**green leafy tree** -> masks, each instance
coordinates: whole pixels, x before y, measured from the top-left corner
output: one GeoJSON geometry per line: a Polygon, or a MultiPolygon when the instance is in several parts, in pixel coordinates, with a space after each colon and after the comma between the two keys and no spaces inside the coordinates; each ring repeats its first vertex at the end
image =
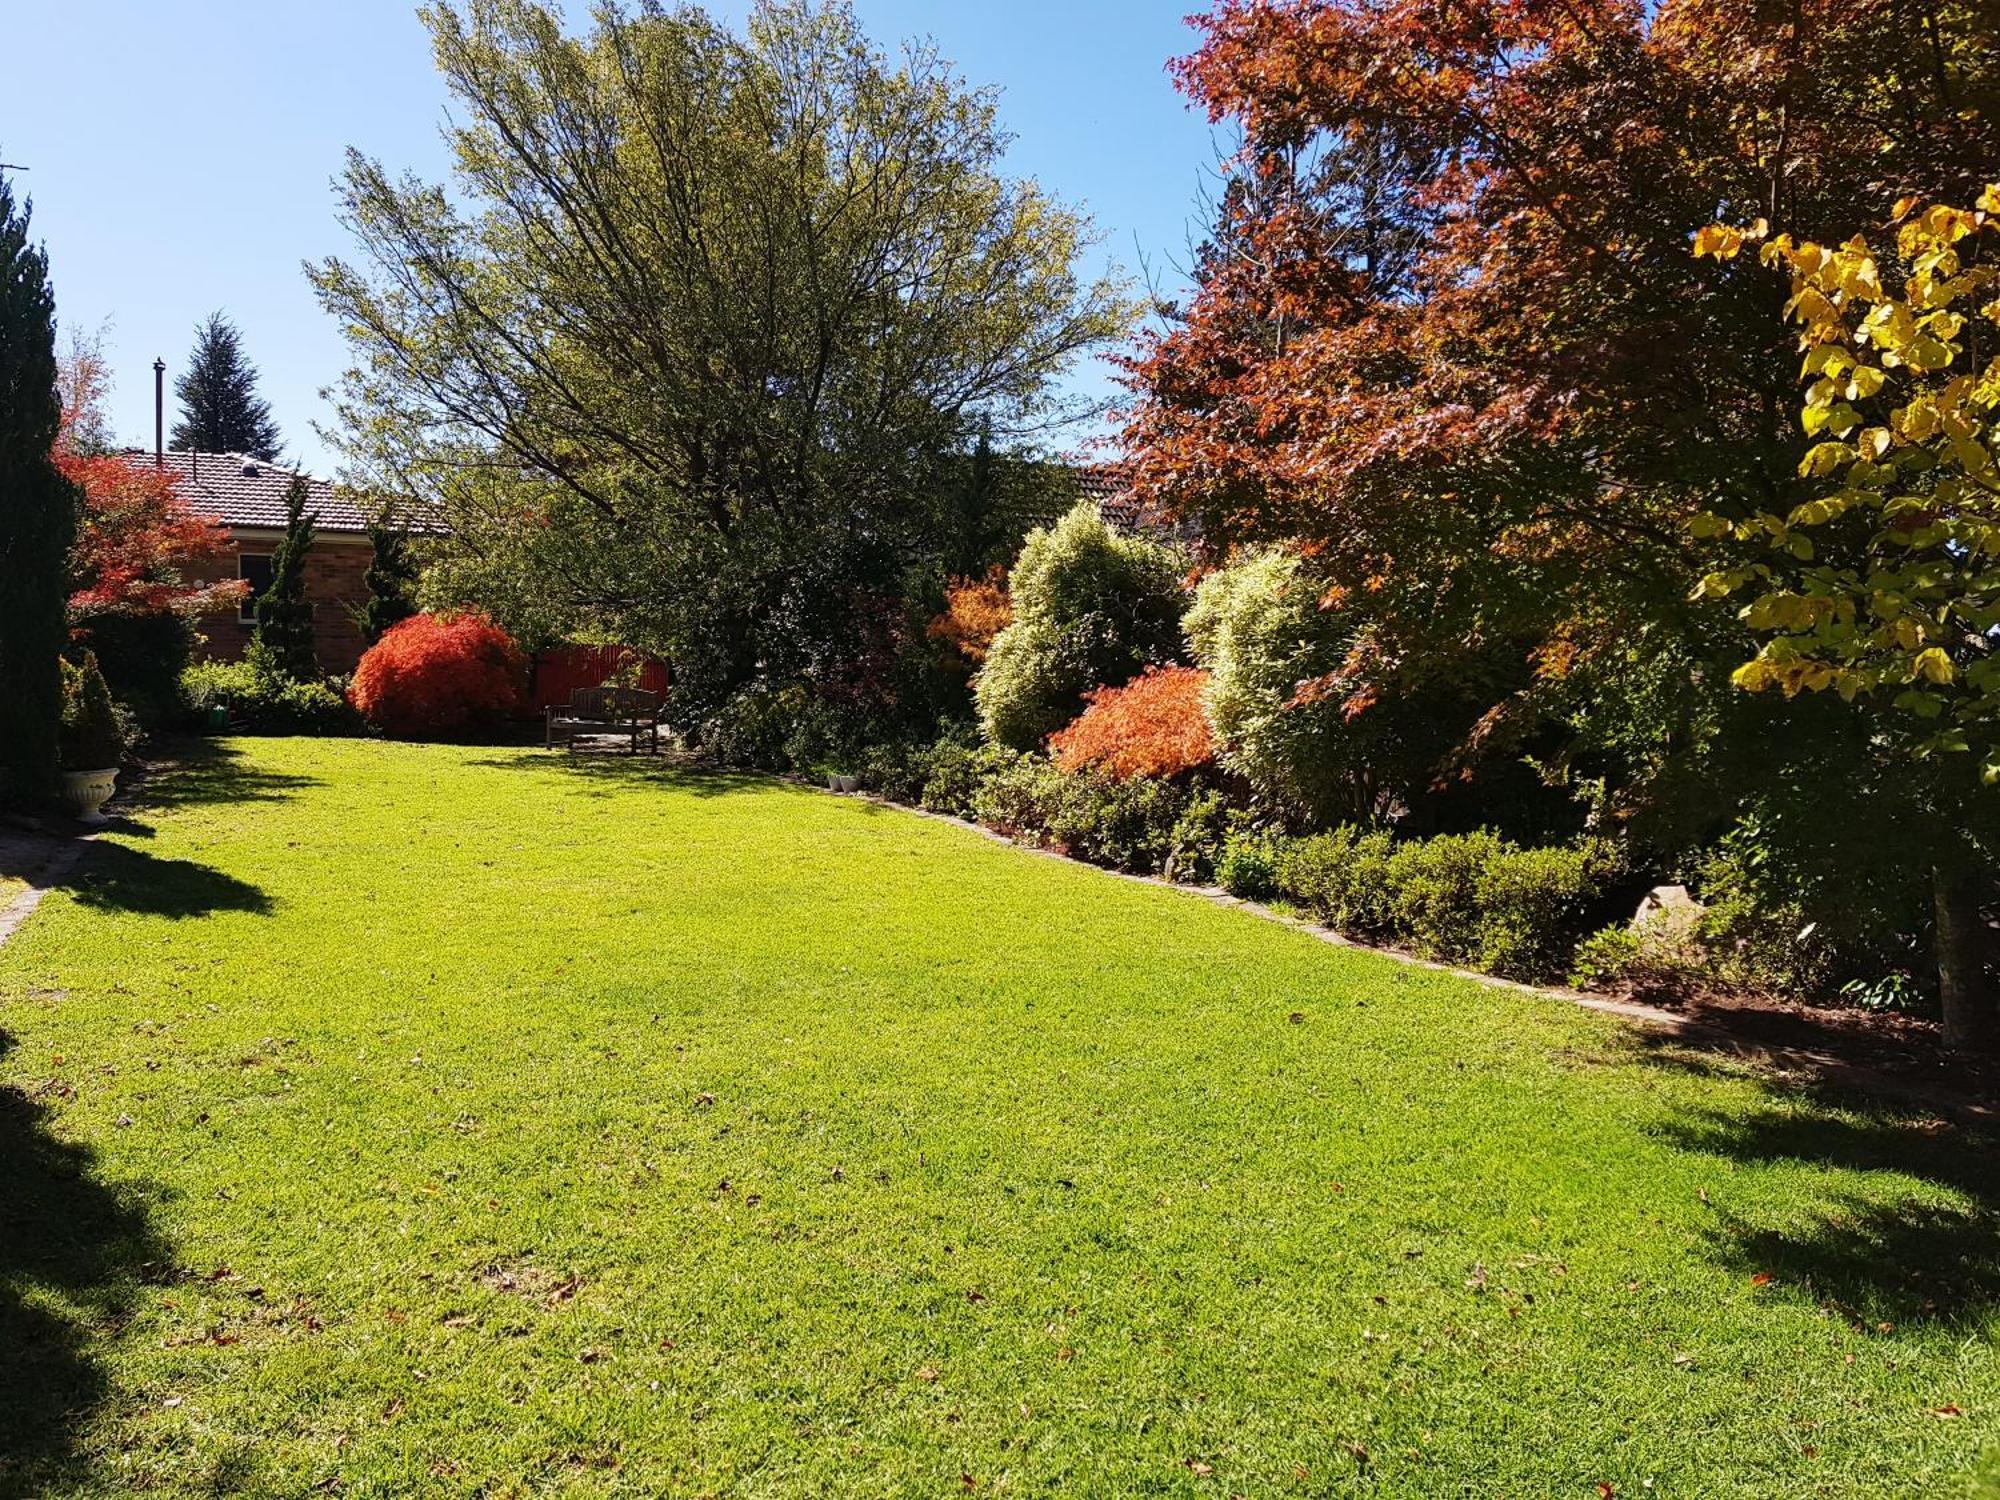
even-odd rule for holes
{"type": "Polygon", "coordinates": [[[7,727],[0,735],[0,799],[36,800],[54,788],[63,687],[58,657],[65,639],[69,552],[77,522],[78,496],[51,460],[61,420],[54,341],[54,307],[44,252],[28,242],[29,210],[25,204],[17,211],[9,182],[0,174],[0,699],[7,727]]]}
{"type": "Polygon", "coordinates": [[[261,669],[302,682],[317,680],[322,674],[313,647],[312,607],[305,593],[305,564],[315,536],[316,516],[306,513],[308,489],[305,477],[295,474],[286,492],[286,522],[283,535],[273,555],[271,585],[254,603],[256,624],[251,657],[261,669]]]}
{"type": "Polygon", "coordinates": [[[414,183],[354,154],[342,190],[361,255],[313,269],[320,300],[349,331],[356,362],[339,399],[354,466],[382,491],[413,494],[450,534],[427,581],[435,595],[482,604],[523,641],[568,632],[622,640],[673,663],[676,710],[697,724],[746,682],[807,676],[868,635],[867,614],[918,565],[950,565],[966,456],[985,432],[998,452],[1041,440],[1068,414],[1052,383],[1074,357],[1123,331],[1130,312],[1114,285],[1078,278],[1089,223],[1033,184],[1000,175],[1006,139],[990,93],[967,90],[928,44],[890,60],[870,46],[846,5],[759,4],[738,36],[696,8],[601,9],[585,35],[524,0],[427,10],[439,67],[460,108],[452,190],[414,183]]]}
{"type": "Polygon", "coordinates": [[[176,393],[182,413],[169,438],[174,450],[245,453],[268,461],[275,459],[281,439],[267,402],[257,395],[257,372],[242,352],[240,332],[218,311],[197,327],[195,348],[186,371],[176,380],[176,393]]]}
{"type": "Polygon", "coordinates": [[[418,573],[409,551],[409,535],[385,514],[370,525],[367,532],[371,545],[371,561],[363,580],[369,593],[365,603],[352,613],[363,639],[372,646],[391,627],[417,612],[415,598],[418,573]]]}

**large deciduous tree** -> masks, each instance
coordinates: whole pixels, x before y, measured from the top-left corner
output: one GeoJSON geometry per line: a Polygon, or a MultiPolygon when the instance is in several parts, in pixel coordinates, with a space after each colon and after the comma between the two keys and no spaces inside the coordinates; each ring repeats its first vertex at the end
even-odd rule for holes
{"type": "Polygon", "coordinates": [[[54,342],[54,305],[44,253],[28,241],[29,209],[16,207],[8,180],[0,174],[0,717],[0,800],[37,800],[54,789],[62,689],[58,656],[66,635],[67,558],[76,523],[76,493],[51,460],[61,421],[54,342]]]}
{"type": "Polygon", "coordinates": [[[348,328],[357,359],[340,401],[355,464],[379,490],[411,494],[449,531],[431,587],[485,604],[525,640],[582,628],[672,659],[680,712],[696,711],[758,675],[784,675],[862,633],[870,598],[949,540],[965,456],[978,433],[1017,443],[1059,416],[1049,383],[1076,354],[1118,332],[1126,314],[1114,287],[1078,279],[1088,222],[1032,184],[1002,177],[994,97],[965,87],[930,47],[914,45],[893,63],[868,45],[846,5],[759,4],[740,38],[695,9],[600,10],[588,35],[567,36],[551,13],[516,0],[429,11],[437,62],[458,103],[455,191],[397,178],[358,154],[350,160],[343,195],[361,262],[326,261],[313,272],[323,303],[348,328]]]}
{"type": "Polygon", "coordinates": [[[2000,153],[2000,16],[1978,0],[1662,0],[1217,0],[1178,76],[1190,95],[1244,138],[1190,297],[1133,361],[1136,398],[1127,433],[1144,493],[1197,520],[1211,549],[1266,542],[1292,545],[1326,605],[1352,615],[1359,649],[1324,684],[1354,716],[1438,686],[1466,705],[1457,745],[1434,769],[1440,783],[1497,775],[1529,756],[1553,780],[1590,791],[1590,813],[1669,853],[1768,795],[1786,804],[1759,825],[1826,840],[1906,793],[1873,750],[1869,721],[1833,698],[1802,712],[1731,687],[1749,632],[1732,610],[1689,592],[1708,565],[1690,519],[1786,510],[1800,483],[1793,344],[1778,287],[1687,253],[1700,227],[1764,217],[1803,238],[1838,239],[1887,216],[1900,196],[1969,203],[2000,153]]]}
{"type": "Polygon", "coordinates": [[[257,394],[257,372],[243,352],[240,331],[218,310],[196,328],[196,344],[187,369],[176,381],[175,391],[182,410],[169,438],[174,450],[244,453],[268,461],[276,458],[281,438],[268,403],[257,394]]]}

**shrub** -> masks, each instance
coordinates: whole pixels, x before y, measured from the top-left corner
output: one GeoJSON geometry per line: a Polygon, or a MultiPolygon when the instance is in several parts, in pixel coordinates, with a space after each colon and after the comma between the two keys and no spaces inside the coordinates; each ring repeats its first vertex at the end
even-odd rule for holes
{"type": "Polygon", "coordinates": [[[1216,866],[1230,831],[1233,814],[1220,793],[1207,789],[1190,797],[1171,831],[1170,850],[1161,872],[1169,879],[1180,883],[1205,884],[1215,879],[1216,866]]]}
{"type": "Polygon", "coordinates": [[[204,721],[212,708],[221,708],[237,729],[258,734],[350,735],[360,730],[360,721],[336,680],[301,682],[284,676],[252,660],[237,662],[204,661],[191,664],[180,675],[181,700],[196,722],[204,721]]]}
{"type": "Polygon", "coordinates": [[[1172,778],[1213,762],[1215,749],[1202,700],[1209,675],[1197,668],[1151,667],[1123,687],[1096,689],[1087,695],[1088,706],[1078,718],[1051,739],[1050,747],[1058,767],[1072,772],[1094,767],[1120,779],[1141,776],[1172,778]]]}
{"type": "Polygon", "coordinates": [[[1459,963],[1471,962],[1477,955],[1479,918],[1476,901],[1479,879],[1487,862],[1505,846],[1497,835],[1483,829],[1474,832],[1406,842],[1396,848],[1387,864],[1389,915],[1394,934],[1421,955],[1459,963]]]}
{"type": "Polygon", "coordinates": [[[1603,840],[1587,840],[1572,846],[1520,849],[1507,846],[1493,852],[1477,876],[1475,896],[1479,919],[1476,958],[1480,967],[1499,974],[1529,978],[1565,973],[1579,944],[1586,918],[1593,914],[1618,866],[1613,847],[1603,840]]]}
{"type": "Polygon", "coordinates": [[[698,740],[706,756],[722,764],[768,770],[786,770],[791,766],[787,743],[807,704],[807,690],[799,683],[776,684],[760,679],[735,690],[701,729],[698,740]]]}
{"type": "Polygon", "coordinates": [[[1123,685],[1149,663],[1172,660],[1180,648],[1179,615],[1185,603],[1180,553],[1158,541],[1112,532],[1092,501],[1077,505],[1053,527],[1030,533],[1011,575],[1012,621],[994,640],[974,688],[983,730],[991,741],[1025,751],[1040,748],[1045,738],[1077,717],[1091,688],[1123,685]]]}
{"type": "Polygon", "coordinates": [[[1336,695],[1300,701],[1299,684],[1325,680],[1340,669],[1352,641],[1353,625],[1338,612],[1321,609],[1318,595],[1294,554],[1273,550],[1253,555],[1202,580],[1184,623],[1197,663],[1210,673],[1205,702],[1224,765],[1240,774],[1269,802],[1317,821],[1373,809],[1354,807],[1342,740],[1353,735],[1336,695]]]}
{"type": "Polygon", "coordinates": [[[965,818],[974,817],[977,795],[987,778],[1012,765],[1019,757],[1013,752],[997,746],[979,747],[946,737],[923,754],[921,762],[922,786],[918,797],[919,805],[927,810],[965,818]]]}
{"type": "Polygon", "coordinates": [[[94,653],[86,651],[80,664],[61,661],[62,703],[58,734],[59,763],[65,771],[97,771],[119,766],[125,747],[117,710],[94,653]]]}
{"type": "Polygon", "coordinates": [[[1394,927],[1388,866],[1396,846],[1387,830],[1362,828],[1349,824],[1328,833],[1287,843],[1281,849],[1273,876],[1278,892],[1326,924],[1351,935],[1361,937],[1383,935],[1394,927]]]}
{"type": "Polygon", "coordinates": [[[471,613],[451,615],[417,614],[391,627],[361,659],[348,697],[356,709],[374,726],[396,737],[457,736],[490,727],[518,706],[522,659],[508,635],[483,616],[471,613]]]}
{"type": "Polygon", "coordinates": [[[1247,900],[1263,901],[1277,894],[1277,870],[1285,843],[1281,836],[1260,829],[1243,829],[1228,834],[1215,861],[1216,880],[1228,893],[1247,900]]]}

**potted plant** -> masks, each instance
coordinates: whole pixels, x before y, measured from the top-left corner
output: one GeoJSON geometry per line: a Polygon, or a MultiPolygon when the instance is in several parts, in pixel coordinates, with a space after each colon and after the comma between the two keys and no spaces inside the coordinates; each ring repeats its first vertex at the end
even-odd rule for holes
{"type": "Polygon", "coordinates": [[[63,705],[59,739],[64,798],[84,824],[100,824],[106,821],[100,809],[113,793],[123,746],[112,698],[93,653],[85,652],[81,666],[63,661],[63,705]]]}

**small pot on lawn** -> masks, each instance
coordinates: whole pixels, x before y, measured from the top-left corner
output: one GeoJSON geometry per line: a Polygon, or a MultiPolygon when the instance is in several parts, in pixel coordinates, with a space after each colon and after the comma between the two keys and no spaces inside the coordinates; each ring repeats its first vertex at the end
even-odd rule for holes
{"type": "Polygon", "coordinates": [[[59,741],[62,798],[83,824],[97,825],[107,821],[100,810],[114,791],[123,744],[111,696],[93,653],[85,652],[81,666],[63,661],[63,702],[59,741]]]}
{"type": "Polygon", "coordinates": [[[826,776],[826,782],[829,790],[841,793],[854,793],[860,789],[860,779],[858,775],[830,772],[826,776]]]}

